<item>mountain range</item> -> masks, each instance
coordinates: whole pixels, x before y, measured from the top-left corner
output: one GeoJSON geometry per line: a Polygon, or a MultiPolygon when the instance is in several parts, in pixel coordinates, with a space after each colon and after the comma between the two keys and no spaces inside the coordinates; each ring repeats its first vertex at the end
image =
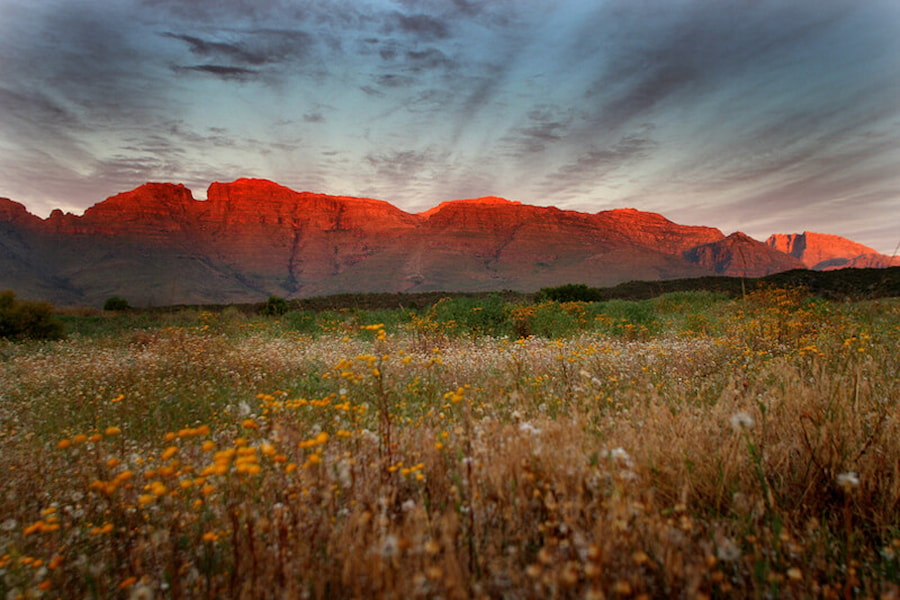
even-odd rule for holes
{"type": "Polygon", "coordinates": [[[25,298],[47,300],[59,305],[98,305],[111,296],[121,296],[135,306],[181,304],[257,302],[271,295],[292,298],[340,293],[509,290],[528,291],[571,282],[603,287],[631,280],[658,280],[715,275],[756,277],[797,268],[887,267],[900,261],[838,236],[815,233],[775,234],[763,243],[739,232],[727,236],[713,227],[679,225],[656,213],[625,209],[588,213],[529,205],[494,197],[448,201],[422,213],[407,213],[385,201],[297,192],[264,179],[239,179],[231,183],[211,183],[205,200],[196,200],[185,185],[152,182],[97,203],[80,216],[55,210],[45,220],[28,212],[22,204],[0,197],[0,289],[11,289],[25,298]]]}

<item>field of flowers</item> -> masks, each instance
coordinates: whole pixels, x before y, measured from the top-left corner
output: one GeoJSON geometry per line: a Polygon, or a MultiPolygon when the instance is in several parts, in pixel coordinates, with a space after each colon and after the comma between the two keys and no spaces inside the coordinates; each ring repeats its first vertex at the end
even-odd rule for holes
{"type": "Polygon", "coordinates": [[[900,299],[831,304],[794,291],[768,289],[734,300],[708,293],[677,293],[642,302],[507,304],[495,301],[446,301],[426,310],[247,316],[236,311],[67,316],[67,339],[49,342],[0,342],[0,594],[6,598],[411,598],[898,597],[900,587],[900,299]]]}

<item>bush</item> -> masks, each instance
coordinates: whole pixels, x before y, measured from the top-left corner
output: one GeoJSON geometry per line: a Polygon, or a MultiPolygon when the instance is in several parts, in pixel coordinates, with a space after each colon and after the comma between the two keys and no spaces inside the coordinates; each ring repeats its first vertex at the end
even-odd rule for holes
{"type": "Polygon", "coordinates": [[[494,294],[486,298],[473,298],[465,297],[447,298],[433,305],[429,310],[427,316],[430,320],[447,325],[449,329],[458,334],[466,334],[476,336],[488,335],[502,337],[513,333],[511,323],[507,317],[507,311],[506,304],[499,295],[494,294]]]}
{"type": "Polygon", "coordinates": [[[117,296],[113,296],[106,299],[103,307],[104,311],[116,311],[116,312],[129,310],[131,308],[127,299],[117,296]]]}
{"type": "Polygon", "coordinates": [[[16,300],[14,292],[10,291],[0,292],[0,338],[5,338],[17,340],[28,339],[59,339],[63,337],[63,326],[54,316],[54,310],[51,304],[43,302],[20,301],[16,300]]]}
{"type": "Polygon", "coordinates": [[[562,286],[542,288],[538,293],[537,297],[538,301],[553,301],[561,303],[568,302],[592,302],[601,300],[602,296],[600,290],[588,287],[586,284],[567,284],[562,286]]]}
{"type": "Polygon", "coordinates": [[[280,316],[286,313],[288,309],[288,303],[284,298],[273,295],[271,295],[268,299],[263,309],[263,314],[273,316],[280,316]]]}

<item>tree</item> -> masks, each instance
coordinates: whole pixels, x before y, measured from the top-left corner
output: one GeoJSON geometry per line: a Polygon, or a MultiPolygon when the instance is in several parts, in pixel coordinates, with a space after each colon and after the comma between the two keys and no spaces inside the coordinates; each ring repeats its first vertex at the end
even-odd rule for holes
{"type": "Polygon", "coordinates": [[[279,316],[284,314],[288,309],[287,301],[283,298],[273,295],[271,295],[268,299],[263,310],[264,315],[279,316]]]}
{"type": "Polygon", "coordinates": [[[10,291],[0,292],[0,338],[5,338],[17,340],[28,339],[59,339],[63,337],[63,325],[54,317],[54,309],[51,304],[44,302],[20,301],[16,299],[14,292],[10,291]]]}
{"type": "Polygon", "coordinates": [[[106,299],[103,309],[106,311],[125,311],[131,308],[127,299],[117,296],[113,296],[106,299]]]}

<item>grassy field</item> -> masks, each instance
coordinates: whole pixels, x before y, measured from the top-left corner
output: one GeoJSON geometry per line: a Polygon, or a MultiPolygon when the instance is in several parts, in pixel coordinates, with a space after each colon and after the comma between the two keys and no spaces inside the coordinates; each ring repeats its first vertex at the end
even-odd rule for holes
{"type": "Polygon", "coordinates": [[[739,300],[704,292],[674,293],[638,302],[508,304],[500,298],[456,298],[420,310],[292,312],[271,318],[235,311],[64,315],[67,339],[50,342],[0,342],[0,594],[7,598],[407,598],[896,597],[900,590],[900,300],[834,303],[786,290],[763,288],[739,300]]]}

